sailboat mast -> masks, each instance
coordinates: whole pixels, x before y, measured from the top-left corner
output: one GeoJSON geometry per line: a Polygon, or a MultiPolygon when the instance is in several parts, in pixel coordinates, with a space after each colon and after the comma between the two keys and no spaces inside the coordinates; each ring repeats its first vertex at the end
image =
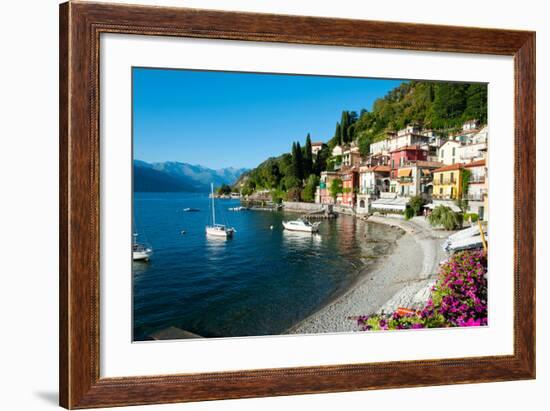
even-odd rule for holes
{"type": "Polygon", "coordinates": [[[213,226],[215,226],[215,209],[214,198],[213,183],[211,183],[211,188],[212,206],[213,222],[213,226]]]}

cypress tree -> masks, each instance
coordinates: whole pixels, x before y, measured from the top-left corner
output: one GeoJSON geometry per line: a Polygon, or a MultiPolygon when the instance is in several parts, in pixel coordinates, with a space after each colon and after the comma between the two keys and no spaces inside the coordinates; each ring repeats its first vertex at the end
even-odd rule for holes
{"type": "Polygon", "coordinates": [[[302,182],[304,177],[304,165],[302,149],[299,142],[296,142],[296,155],[294,159],[293,157],[294,162],[293,163],[294,168],[295,176],[300,182],[302,182]]]}
{"type": "Polygon", "coordinates": [[[308,178],[309,176],[313,171],[313,165],[312,148],[310,135],[308,132],[306,139],[306,141],[304,153],[304,178],[308,178]]]}
{"type": "Polygon", "coordinates": [[[335,133],[334,138],[336,141],[336,145],[340,145],[342,144],[341,135],[341,126],[339,122],[337,122],[336,125],[335,133]]]}
{"type": "Polygon", "coordinates": [[[348,141],[348,135],[349,119],[349,115],[347,111],[343,111],[342,113],[340,125],[340,140],[342,144],[347,143],[348,141]]]}

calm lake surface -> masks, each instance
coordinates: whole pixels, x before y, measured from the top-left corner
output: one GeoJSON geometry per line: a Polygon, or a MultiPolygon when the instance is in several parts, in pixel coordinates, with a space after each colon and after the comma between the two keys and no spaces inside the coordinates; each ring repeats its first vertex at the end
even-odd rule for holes
{"type": "Polygon", "coordinates": [[[237,230],[232,240],[206,238],[205,227],[211,220],[210,198],[205,194],[171,193],[134,193],[134,218],[139,240],[152,246],[154,254],[150,262],[133,262],[133,294],[134,340],[146,340],[151,333],[173,326],[207,337],[230,337],[280,334],[348,289],[359,277],[363,268],[390,251],[400,232],[383,225],[362,222],[346,216],[321,222],[319,235],[283,231],[282,221],[297,218],[298,214],[277,212],[255,211],[230,212],[226,209],[240,205],[238,200],[216,200],[217,223],[227,222],[237,230]],[[182,212],[185,207],[198,208],[199,212],[182,212]]]}

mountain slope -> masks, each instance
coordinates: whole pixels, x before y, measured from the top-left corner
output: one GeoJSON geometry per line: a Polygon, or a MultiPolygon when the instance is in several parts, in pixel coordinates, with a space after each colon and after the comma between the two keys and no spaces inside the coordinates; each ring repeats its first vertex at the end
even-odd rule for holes
{"type": "Polygon", "coordinates": [[[246,169],[237,169],[232,167],[218,170],[213,170],[203,166],[177,162],[148,163],[138,160],[134,160],[134,191],[159,192],[193,192],[208,191],[210,187],[210,183],[214,183],[216,187],[226,184],[230,185],[234,183],[246,169]]]}

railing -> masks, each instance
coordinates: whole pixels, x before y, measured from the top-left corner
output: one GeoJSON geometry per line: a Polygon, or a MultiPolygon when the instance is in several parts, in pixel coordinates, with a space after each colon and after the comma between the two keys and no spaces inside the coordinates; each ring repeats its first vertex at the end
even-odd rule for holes
{"type": "Polygon", "coordinates": [[[484,183],[485,181],[485,176],[472,176],[474,175],[470,176],[469,181],[471,183],[484,183]]]}
{"type": "Polygon", "coordinates": [[[484,201],[485,197],[485,195],[481,193],[476,193],[474,194],[467,194],[466,198],[469,200],[474,201],[484,201]]]}
{"type": "Polygon", "coordinates": [[[455,198],[455,196],[451,196],[450,194],[434,194],[436,193],[432,194],[432,198],[434,199],[445,200],[454,200],[455,198]]]}
{"type": "Polygon", "coordinates": [[[399,179],[399,183],[411,183],[413,182],[413,178],[411,177],[400,177],[399,179]]]}
{"type": "Polygon", "coordinates": [[[455,184],[457,180],[454,178],[445,178],[443,179],[434,179],[434,185],[444,185],[455,184]]]}

